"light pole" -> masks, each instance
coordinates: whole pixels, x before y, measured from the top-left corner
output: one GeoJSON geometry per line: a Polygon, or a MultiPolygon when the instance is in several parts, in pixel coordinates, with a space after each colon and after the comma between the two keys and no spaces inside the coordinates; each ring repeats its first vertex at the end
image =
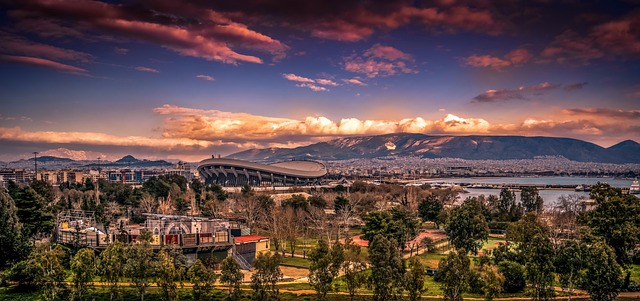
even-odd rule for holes
{"type": "Polygon", "coordinates": [[[34,156],[35,175],[34,180],[37,180],[37,176],[38,172],[37,167],[37,155],[40,153],[38,152],[33,152],[34,156]]]}

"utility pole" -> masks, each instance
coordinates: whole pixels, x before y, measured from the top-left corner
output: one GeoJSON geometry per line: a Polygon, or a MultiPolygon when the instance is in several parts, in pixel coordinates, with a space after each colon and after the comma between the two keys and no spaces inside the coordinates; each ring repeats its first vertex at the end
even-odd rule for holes
{"type": "Polygon", "coordinates": [[[37,154],[38,156],[39,152],[33,152],[34,156],[35,174],[34,181],[37,180],[38,169],[37,166],[37,154]]]}
{"type": "Polygon", "coordinates": [[[95,185],[95,199],[96,205],[99,205],[100,203],[99,182],[100,178],[100,174],[101,170],[100,165],[101,161],[101,157],[99,157],[97,158],[98,162],[98,174],[95,185]]]}

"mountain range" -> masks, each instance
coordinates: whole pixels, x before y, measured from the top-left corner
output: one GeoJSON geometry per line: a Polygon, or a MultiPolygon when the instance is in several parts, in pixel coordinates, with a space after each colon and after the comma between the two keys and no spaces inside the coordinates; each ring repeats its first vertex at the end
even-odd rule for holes
{"type": "MultiPolygon", "coordinates": [[[[173,166],[173,163],[163,160],[141,160],[129,155],[115,161],[97,160],[75,160],[67,158],[52,156],[42,156],[37,158],[38,167],[43,167],[48,169],[65,168],[101,167],[104,168],[157,168],[173,166]]],[[[13,168],[34,168],[34,158],[30,158],[28,159],[23,159],[11,162],[2,162],[2,166],[13,168]]]]}
{"type": "Polygon", "coordinates": [[[340,138],[328,141],[295,148],[279,148],[253,149],[240,152],[227,156],[227,158],[264,162],[311,159],[316,160],[339,160],[359,158],[375,158],[389,156],[415,156],[425,158],[458,158],[470,160],[487,160],[532,159],[539,156],[561,156],[574,161],[608,163],[640,163],[640,144],[631,140],[627,140],[607,148],[585,141],[569,138],[510,136],[481,136],[477,135],[467,136],[431,135],[404,133],[340,138]]]}

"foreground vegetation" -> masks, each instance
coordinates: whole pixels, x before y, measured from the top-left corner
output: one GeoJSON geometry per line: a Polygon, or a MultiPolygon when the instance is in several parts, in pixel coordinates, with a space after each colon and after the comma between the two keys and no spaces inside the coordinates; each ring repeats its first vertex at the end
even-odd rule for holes
{"type": "Polygon", "coordinates": [[[51,300],[221,300],[240,300],[311,299],[326,300],[367,298],[377,301],[402,300],[417,301],[424,295],[443,295],[445,299],[455,301],[470,297],[490,300],[500,297],[526,296],[534,300],[547,300],[559,294],[557,286],[569,295],[581,290],[597,301],[614,300],[620,291],[637,290],[639,251],[635,248],[640,241],[640,199],[604,184],[594,186],[590,196],[598,204],[594,210],[585,212],[580,208],[580,198],[563,197],[551,208],[545,208],[536,188],[523,189],[519,202],[512,191],[503,188],[499,196],[468,198],[460,204],[455,202],[456,191],[394,185],[372,185],[356,182],[349,189],[315,190],[309,198],[297,193],[278,203],[268,194],[255,192],[248,186],[237,193],[227,193],[218,186],[208,186],[176,176],[152,178],[140,188],[104,182],[52,187],[39,180],[27,186],[9,185],[8,192],[0,191],[0,266],[3,284],[7,286],[0,298],[51,300]],[[100,255],[79,245],[61,246],[48,242],[53,226],[53,218],[58,210],[70,208],[94,210],[104,230],[128,212],[134,221],[143,212],[178,214],[188,213],[219,217],[241,217],[257,233],[270,236],[273,251],[258,255],[250,279],[245,279],[234,259],[196,261],[189,265],[179,249],[166,248],[154,253],[149,245],[150,233],[143,231],[136,244],[111,243],[100,255]],[[308,269],[308,283],[282,283],[281,264],[308,269]],[[441,240],[428,236],[418,240],[420,233],[429,230],[426,225],[435,225],[451,244],[440,250],[441,240]],[[356,233],[369,244],[363,248],[351,240],[356,233]],[[293,296],[287,292],[315,292],[315,296],[293,296]],[[500,237],[490,237],[491,232],[500,233],[500,237]],[[93,281],[101,281],[101,286],[94,286],[93,281]]]}

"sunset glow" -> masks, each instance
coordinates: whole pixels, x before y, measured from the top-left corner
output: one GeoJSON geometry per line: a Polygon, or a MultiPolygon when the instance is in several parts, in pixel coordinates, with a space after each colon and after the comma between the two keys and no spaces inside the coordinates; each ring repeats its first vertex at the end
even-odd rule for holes
{"type": "Polygon", "coordinates": [[[155,1],[123,2],[26,0],[0,3],[0,105],[0,161],[27,158],[32,151],[83,156],[88,153],[115,159],[127,153],[149,158],[177,158],[196,161],[218,154],[224,155],[252,148],[295,147],[340,137],[406,132],[431,134],[552,136],[578,138],[606,147],[630,138],[640,142],[640,8],[631,1],[596,2],[430,1],[384,1],[374,3],[354,0],[336,2],[318,1],[155,1]]]}

